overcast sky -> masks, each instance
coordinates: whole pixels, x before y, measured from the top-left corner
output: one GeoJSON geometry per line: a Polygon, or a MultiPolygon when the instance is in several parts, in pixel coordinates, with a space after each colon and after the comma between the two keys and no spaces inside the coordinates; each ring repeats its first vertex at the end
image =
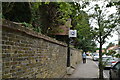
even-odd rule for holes
{"type": "MultiPolygon", "coordinates": [[[[88,11],[87,13],[90,14],[90,13],[93,13],[94,10],[92,10],[90,8],[93,7],[95,4],[98,4],[101,7],[102,5],[106,5],[108,3],[104,1],[92,1],[90,4],[91,4],[84,9],[84,11],[88,11]],[[89,9],[90,9],[90,10],[89,9]],[[88,10],[89,10],[89,11],[88,10]]],[[[118,40],[118,35],[117,32],[113,32],[111,33],[113,35],[113,37],[109,37],[109,39],[108,38],[106,43],[103,45],[103,48],[106,48],[106,47],[111,42],[117,44],[119,42],[117,41],[118,40]]],[[[116,8],[115,7],[112,7],[107,9],[108,12],[106,12],[107,15],[112,14],[116,12],[116,8]]],[[[96,26],[94,22],[91,23],[92,26],[96,26]]],[[[99,47],[99,43],[97,43],[97,47],[99,47]]],[[[106,11],[106,10],[105,10],[106,11]]]]}

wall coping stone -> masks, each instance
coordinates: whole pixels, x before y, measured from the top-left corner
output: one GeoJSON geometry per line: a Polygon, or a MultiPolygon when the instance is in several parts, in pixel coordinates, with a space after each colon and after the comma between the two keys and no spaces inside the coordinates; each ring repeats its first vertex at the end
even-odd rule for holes
{"type": "Polygon", "coordinates": [[[6,28],[7,28],[20,32],[24,32],[24,33],[29,35],[35,37],[48,41],[62,46],[67,47],[67,44],[62,42],[55,39],[42,34],[34,31],[31,29],[26,27],[21,23],[13,22],[8,20],[2,19],[2,26],[6,28]]]}
{"type": "Polygon", "coordinates": [[[81,49],[71,48],[69,49],[79,51],[83,52],[82,51],[81,49]]]}

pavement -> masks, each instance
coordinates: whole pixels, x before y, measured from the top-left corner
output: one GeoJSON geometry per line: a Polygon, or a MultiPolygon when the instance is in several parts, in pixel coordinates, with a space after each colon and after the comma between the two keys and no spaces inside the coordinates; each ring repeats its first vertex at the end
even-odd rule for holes
{"type": "Polygon", "coordinates": [[[96,64],[91,58],[92,57],[88,56],[87,57],[86,63],[82,64],[84,63],[80,63],[76,68],[73,73],[74,74],[68,75],[65,77],[67,78],[98,78],[99,76],[99,70],[96,64]]]}

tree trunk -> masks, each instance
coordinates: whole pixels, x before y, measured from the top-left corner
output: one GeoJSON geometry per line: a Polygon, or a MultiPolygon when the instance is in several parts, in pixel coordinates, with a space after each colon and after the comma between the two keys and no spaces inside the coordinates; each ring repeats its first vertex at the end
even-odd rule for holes
{"type": "Polygon", "coordinates": [[[99,55],[99,79],[103,79],[103,70],[102,57],[102,42],[100,42],[99,55]]]}

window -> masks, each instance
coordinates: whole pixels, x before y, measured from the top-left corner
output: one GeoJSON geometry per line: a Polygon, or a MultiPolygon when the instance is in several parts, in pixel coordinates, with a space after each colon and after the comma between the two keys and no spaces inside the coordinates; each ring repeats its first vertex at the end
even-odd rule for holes
{"type": "Polygon", "coordinates": [[[115,69],[119,70],[120,68],[120,62],[118,63],[114,66],[114,70],[115,69]]]}

